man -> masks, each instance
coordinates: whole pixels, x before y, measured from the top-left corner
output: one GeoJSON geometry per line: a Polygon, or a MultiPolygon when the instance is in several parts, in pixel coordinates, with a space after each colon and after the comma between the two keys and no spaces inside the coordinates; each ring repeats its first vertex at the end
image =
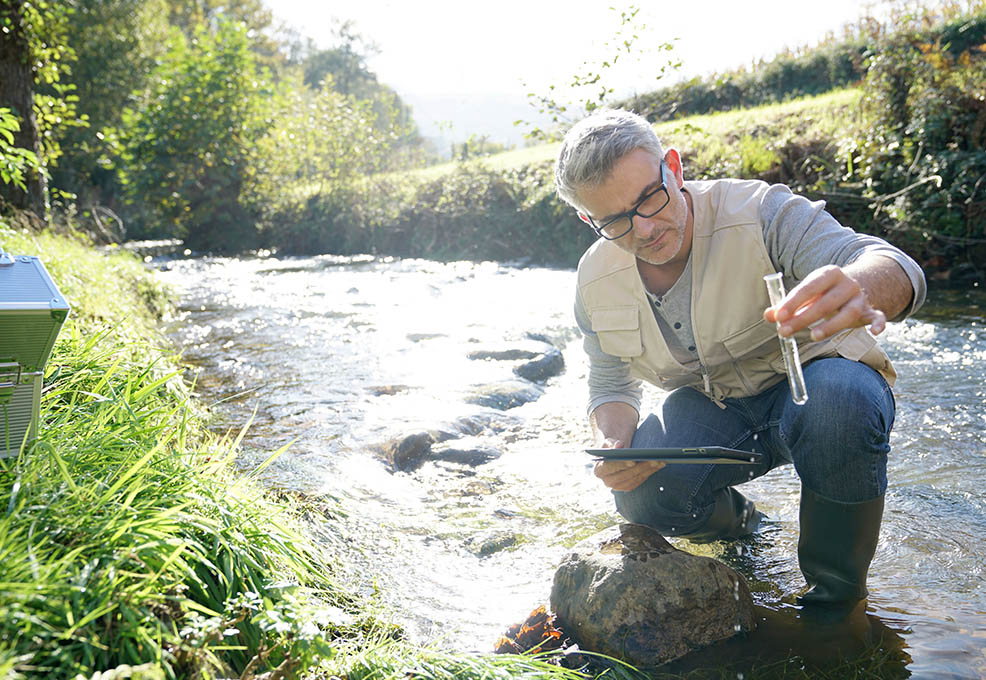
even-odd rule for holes
{"type": "Polygon", "coordinates": [[[647,524],[664,534],[704,541],[743,536],[755,529],[761,515],[734,486],[786,463],[793,463],[802,483],[798,559],[809,588],[799,599],[804,603],[842,605],[866,597],[866,575],[876,547],[883,510],[889,435],[894,420],[893,367],[872,336],[883,331],[887,319],[900,320],[920,307],[927,292],[923,274],[915,261],[882,240],[841,227],[820,203],[793,194],[786,186],[739,180],[685,181],[681,157],[673,148],[665,151],[646,119],[626,111],[600,111],[575,125],[565,138],[556,163],[556,190],[600,237],[579,262],[576,316],[590,360],[589,418],[598,447],[721,446],[761,452],[765,460],[754,466],[614,461],[598,462],[594,471],[614,493],[618,511],[629,521],[647,524]],[[809,399],[804,405],[793,404],[785,374],[778,332],[798,340],[809,399]],[[638,425],[642,379],[669,391],[659,410],[638,425]],[[777,307],[771,307],[762,276],[782,271],[789,293],[777,307]]]}

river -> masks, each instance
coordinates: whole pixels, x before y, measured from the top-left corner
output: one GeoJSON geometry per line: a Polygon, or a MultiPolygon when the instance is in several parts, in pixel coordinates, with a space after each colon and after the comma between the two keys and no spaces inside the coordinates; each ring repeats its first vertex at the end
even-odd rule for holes
{"type": "MultiPolygon", "coordinates": [[[[152,262],[179,293],[181,306],[168,328],[187,362],[198,368],[197,392],[216,411],[216,428],[238,430],[255,414],[237,464],[250,470],[286,443],[290,447],[262,476],[272,486],[338,502],[344,516],[329,513],[315,535],[333,546],[353,587],[377,596],[413,640],[462,651],[490,652],[499,635],[547,599],[554,570],[569,546],[617,520],[610,495],[592,475],[584,413],[586,364],[572,317],[573,271],[506,264],[321,256],[304,258],[159,258],[152,262]],[[488,385],[514,380],[517,361],[475,358],[476,352],[544,348],[549,343],[562,352],[566,370],[545,383],[539,398],[504,411],[474,404],[488,385]],[[478,466],[447,457],[397,472],[379,454],[385,444],[419,431],[470,430],[448,444],[485,456],[478,466]]],[[[933,293],[917,317],[889,326],[882,339],[900,374],[884,525],[870,577],[865,624],[883,631],[902,677],[986,678],[986,359],[985,294],[975,291],[933,293]]],[[[818,630],[802,632],[796,609],[780,599],[803,586],[796,558],[799,481],[788,465],[742,487],[772,520],[772,532],[740,547],[720,542],[700,549],[740,568],[750,582],[766,632],[754,633],[730,655],[818,654],[818,630]]],[[[645,392],[645,406],[661,398],[657,389],[645,392]]]]}

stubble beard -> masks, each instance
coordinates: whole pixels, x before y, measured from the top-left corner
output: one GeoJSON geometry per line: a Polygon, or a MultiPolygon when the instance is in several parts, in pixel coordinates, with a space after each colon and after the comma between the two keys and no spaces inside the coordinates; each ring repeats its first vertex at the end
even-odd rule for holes
{"type": "Polygon", "coordinates": [[[666,264],[674,258],[681,250],[684,238],[684,227],[673,227],[669,230],[674,232],[665,236],[665,240],[661,249],[655,252],[649,248],[645,248],[641,245],[634,248],[634,254],[637,258],[646,263],[657,266],[666,264]]]}

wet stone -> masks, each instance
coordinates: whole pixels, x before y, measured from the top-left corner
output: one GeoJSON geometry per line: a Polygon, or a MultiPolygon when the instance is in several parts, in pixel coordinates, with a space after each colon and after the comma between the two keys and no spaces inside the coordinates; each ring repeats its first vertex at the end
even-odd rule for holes
{"type": "Polygon", "coordinates": [[[543,395],[544,389],[529,382],[517,380],[508,380],[503,382],[474,386],[472,394],[466,398],[466,402],[500,410],[508,410],[538,399],[543,395]]]}
{"type": "Polygon", "coordinates": [[[503,360],[508,361],[525,359],[532,359],[540,355],[537,351],[518,349],[507,349],[503,350],[479,350],[467,353],[467,357],[472,360],[503,360]]]}
{"type": "Polygon", "coordinates": [[[429,456],[432,444],[436,441],[429,432],[419,432],[397,438],[386,443],[379,447],[379,451],[393,469],[401,471],[408,471],[419,467],[429,456]]]}
{"type": "Polygon", "coordinates": [[[677,550],[653,529],[639,524],[622,524],[604,530],[580,543],[563,560],[555,575],[550,598],[551,606],[563,628],[584,649],[620,658],[638,667],[654,667],[754,627],[753,601],[744,577],[719,561],[677,550]]]}
{"type": "Polygon", "coordinates": [[[408,385],[398,384],[386,385],[370,386],[365,389],[375,396],[390,396],[408,391],[411,389],[408,385]]]}
{"type": "Polygon", "coordinates": [[[484,496],[492,494],[494,491],[493,484],[486,482],[477,480],[473,480],[468,483],[460,490],[459,495],[464,496],[484,496]]]}
{"type": "Polygon", "coordinates": [[[480,444],[473,444],[468,440],[463,441],[455,441],[454,445],[443,444],[431,448],[430,456],[432,459],[455,463],[462,465],[475,466],[482,465],[498,458],[502,455],[500,451],[494,448],[480,444]]]}
{"type": "Polygon", "coordinates": [[[542,383],[564,371],[564,360],[562,354],[558,349],[553,348],[529,361],[514,368],[514,373],[521,377],[533,382],[542,383]]]}
{"type": "Polygon", "coordinates": [[[451,422],[429,431],[437,443],[465,436],[476,435],[487,432],[500,433],[523,425],[523,420],[515,416],[496,412],[489,412],[463,416],[458,418],[451,422]]]}
{"type": "Polygon", "coordinates": [[[466,542],[465,546],[468,551],[479,557],[485,557],[514,546],[519,542],[519,538],[516,534],[509,532],[493,532],[472,537],[466,542]]]}

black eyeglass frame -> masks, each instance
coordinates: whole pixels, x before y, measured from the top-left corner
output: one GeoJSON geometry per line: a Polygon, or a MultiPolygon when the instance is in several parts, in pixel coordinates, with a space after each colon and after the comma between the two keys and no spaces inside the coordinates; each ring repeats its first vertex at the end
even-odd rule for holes
{"type": "Polygon", "coordinates": [[[665,164],[662,159],[659,170],[660,174],[660,185],[645,195],[629,210],[613,217],[600,226],[596,224],[592,217],[586,214],[588,220],[591,227],[597,235],[607,240],[618,240],[633,230],[633,216],[639,216],[645,218],[653,217],[663,210],[671,202],[665,179],[665,164]],[[639,212],[639,208],[661,190],[665,195],[665,199],[661,206],[652,212],[647,214],[639,212]],[[629,225],[626,230],[616,236],[610,236],[604,233],[605,228],[622,219],[627,219],[629,225]]]}

